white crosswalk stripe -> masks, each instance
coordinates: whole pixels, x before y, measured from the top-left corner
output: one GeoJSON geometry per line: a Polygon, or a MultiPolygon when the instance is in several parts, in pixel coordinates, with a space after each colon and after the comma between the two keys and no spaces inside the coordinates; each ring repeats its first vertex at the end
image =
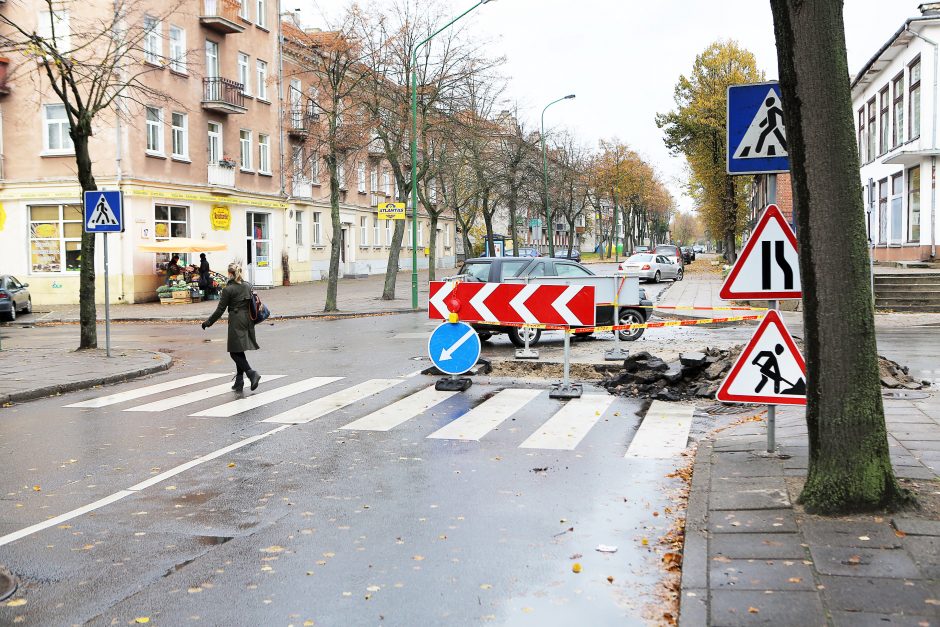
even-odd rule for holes
{"type": "Polygon", "coordinates": [[[228,417],[306,392],[342,379],[342,377],[314,377],[255,394],[189,415],[196,417],[228,417]]]}
{"type": "Polygon", "coordinates": [[[625,458],[667,459],[675,457],[686,448],[692,424],[694,407],[659,401],[654,401],[649,408],[637,432],[632,440],[625,458]]]}
{"type": "Polygon", "coordinates": [[[614,397],[607,394],[585,394],[580,398],[569,401],[534,433],[521,444],[519,448],[536,449],[574,450],[595,424],[614,401],[614,397]]]}
{"type": "Polygon", "coordinates": [[[449,439],[477,441],[543,392],[536,389],[505,389],[485,401],[467,413],[427,437],[434,439],[449,439]]]}
{"type": "MultiPolygon", "coordinates": [[[[172,397],[122,410],[129,412],[160,412],[179,407],[192,403],[208,399],[220,395],[233,393],[231,389],[232,383],[228,382],[223,384],[177,396],[172,397]]],[[[281,378],[286,375],[263,375],[263,381],[269,381],[281,378]]]]}
{"type": "Polygon", "coordinates": [[[423,389],[400,400],[387,407],[376,411],[340,428],[350,430],[388,431],[395,427],[400,425],[453,396],[457,392],[443,391],[438,391],[432,386],[423,389]]]}
{"type": "Polygon", "coordinates": [[[230,374],[216,373],[207,373],[182,378],[114,394],[104,396],[63,406],[70,408],[100,408],[144,397],[214,379],[230,376],[230,374]]]}
{"type": "Polygon", "coordinates": [[[361,400],[390,388],[402,382],[402,379],[372,379],[303,405],[266,419],[262,422],[288,424],[303,424],[326,415],[361,400]]]}

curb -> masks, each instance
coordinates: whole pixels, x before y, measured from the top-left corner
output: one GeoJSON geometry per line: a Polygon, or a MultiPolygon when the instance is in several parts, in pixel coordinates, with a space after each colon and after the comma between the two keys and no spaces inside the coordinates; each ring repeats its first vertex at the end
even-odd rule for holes
{"type": "Polygon", "coordinates": [[[168,370],[174,364],[171,356],[164,353],[152,352],[153,355],[161,356],[161,363],[151,366],[104,377],[42,387],[8,394],[0,395],[0,405],[8,403],[16,403],[92,388],[98,386],[119,383],[168,370]]]}
{"type": "MultiPolygon", "coordinates": [[[[273,316],[264,322],[274,322],[280,320],[315,319],[329,319],[371,317],[412,313],[427,312],[427,308],[412,309],[407,308],[376,311],[336,312],[322,312],[273,316]]],[[[206,319],[202,316],[180,317],[151,317],[129,318],[111,318],[111,323],[179,323],[200,322],[206,319]]],[[[17,326],[48,326],[66,324],[79,324],[79,320],[60,320],[48,319],[24,322],[17,326]]],[[[104,319],[99,319],[100,323],[104,319]]]]}
{"type": "Polygon", "coordinates": [[[707,528],[708,498],[710,482],[711,460],[714,442],[710,440],[700,442],[696,454],[686,515],[679,603],[679,612],[678,623],[679,627],[688,627],[708,624],[708,533],[707,528]]]}

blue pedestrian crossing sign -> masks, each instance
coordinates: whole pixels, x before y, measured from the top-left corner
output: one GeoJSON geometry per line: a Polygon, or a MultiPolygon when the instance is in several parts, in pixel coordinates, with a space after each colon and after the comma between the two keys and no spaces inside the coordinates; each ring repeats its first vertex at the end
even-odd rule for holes
{"type": "Polygon", "coordinates": [[[790,167],[780,88],[777,82],[729,86],[727,93],[727,174],[759,174],[789,172],[790,167]]]}
{"type": "Polygon", "coordinates": [[[456,375],[463,374],[472,368],[477,362],[481,353],[481,342],[475,330],[468,324],[461,322],[455,323],[444,323],[436,328],[429,339],[428,350],[432,362],[442,373],[456,375]]]}
{"type": "Polygon", "coordinates": [[[123,232],[124,228],[122,193],[118,191],[108,191],[98,190],[96,191],[85,191],[84,196],[84,231],[90,233],[112,233],[123,232]]]}

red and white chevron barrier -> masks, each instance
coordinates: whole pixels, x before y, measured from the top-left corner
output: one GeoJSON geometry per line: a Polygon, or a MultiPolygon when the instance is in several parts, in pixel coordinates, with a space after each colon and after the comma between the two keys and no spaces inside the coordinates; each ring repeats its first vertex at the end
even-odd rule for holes
{"type": "Polygon", "coordinates": [[[429,306],[429,319],[446,319],[454,306],[460,320],[466,322],[503,322],[513,324],[550,324],[572,326],[591,326],[595,321],[594,286],[537,285],[435,281],[430,283],[429,306]]]}

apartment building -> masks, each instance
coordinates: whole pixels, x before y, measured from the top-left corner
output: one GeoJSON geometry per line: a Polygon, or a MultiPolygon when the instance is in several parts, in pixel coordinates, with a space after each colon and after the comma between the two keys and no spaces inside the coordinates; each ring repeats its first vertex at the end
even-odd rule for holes
{"type": "MultiPolygon", "coordinates": [[[[225,251],[207,253],[211,268],[221,270],[232,260],[243,262],[250,280],[259,287],[281,285],[289,269],[291,282],[316,280],[325,276],[333,234],[330,228],[329,182],[321,180],[322,162],[309,148],[310,126],[316,122],[314,82],[298,72],[288,80],[278,33],[294,26],[281,24],[277,0],[187,0],[166,15],[168,3],[152,0],[141,13],[127,15],[146,29],[133,70],[141,69],[150,95],[120,98],[121,116],[105,111],[97,116],[90,148],[98,188],[123,190],[126,230],[109,238],[112,302],[143,302],[155,300],[155,288],[165,280],[161,270],[170,255],[140,252],[139,245],[184,237],[226,243],[225,251]]],[[[9,77],[0,93],[0,165],[0,203],[7,217],[0,227],[0,270],[28,281],[35,305],[78,303],[78,269],[82,228],[81,197],[65,111],[32,58],[12,59],[2,68],[9,77]]],[[[376,221],[375,194],[383,181],[379,155],[367,151],[349,155],[341,178],[343,205],[343,274],[356,275],[385,272],[389,227],[376,221]]],[[[51,20],[44,2],[31,0],[0,5],[13,21],[46,34],[54,23],[58,50],[66,49],[113,14],[111,0],[61,1],[51,20]]],[[[444,221],[438,260],[446,264],[453,239],[453,221],[444,221]]],[[[104,298],[101,245],[96,248],[100,300],[104,298]]],[[[180,255],[184,262],[198,262],[198,253],[180,255]]],[[[383,198],[395,191],[386,183],[383,198]]]]}
{"type": "Polygon", "coordinates": [[[938,43],[940,39],[940,1],[919,5],[921,15],[908,19],[871,58],[851,83],[867,221],[876,260],[884,262],[935,260],[938,231],[936,186],[938,147],[937,130],[938,121],[938,43]]]}

